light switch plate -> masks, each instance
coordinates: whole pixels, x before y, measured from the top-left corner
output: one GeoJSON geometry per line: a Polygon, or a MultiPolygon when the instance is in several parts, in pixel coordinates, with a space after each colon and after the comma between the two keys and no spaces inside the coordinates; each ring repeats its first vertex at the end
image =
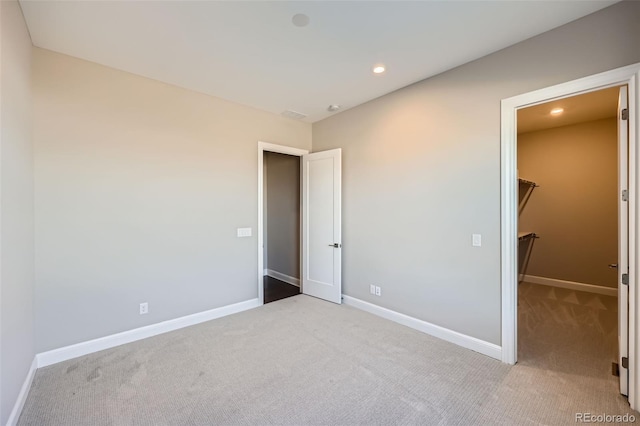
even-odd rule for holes
{"type": "Polygon", "coordinates": [[[482,245],[481,234],[472,234],[472,245],[476,247],[480,247],[482,245]]]}
{"type": "Polygon", "coordinates": [[[237,231],[237,236],[238,238],[245,237],[251,237],[252,235],[252,228],[238,228],[237,231]]]}

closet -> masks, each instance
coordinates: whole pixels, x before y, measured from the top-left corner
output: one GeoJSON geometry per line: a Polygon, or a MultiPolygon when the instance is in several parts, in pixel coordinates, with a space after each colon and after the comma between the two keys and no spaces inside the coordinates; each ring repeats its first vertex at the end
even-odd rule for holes
{"type": "Polygon", "coordinates": [[[617,381],[611,378],[611,365],[617,361],[617,271],[610,268],[618,259],[618,169],[617,104],[619,88],[614,87],[569,98],[561,99],[519,110],[517,119],[518,191],[518,362],[542,370],[549,370],[576,376],[597,378],[607,385],[611,393],[616,392],[617,381]]]}
{"type": "MultiPolygon", "coordinates": [[[[526,268],[531,251],[533,248],[533,243],[536,238],[539,238],[536,233],[529,229],[525,230],[521,229],[520,223],[519,221],[518,236],[518,240],[519,260],[518,264],[519,270],[519,281],[521,281],[520,277],[524,276],[526,272],[526,268]]],[[[539,185],[532,181],[520,178],[518,178],[519,184],[518,186],[519,190],[519,206],[518,211],[520,215],[534,191],[539,185]]]]}
{"type": "Polygon", "coordinates": [[[549,286],[588,291],[615,296],[617,287],[617,274],[608,267],[618,262],[618,172],[617,107],[620,88],[614,87],[524,108],[518,111],[517,166],[519,177],[518,234],[520,251],[529,251],[525,263],[520,265],[521,280],[549,286]]]}
{"type": "MultiPolygon", "coordinates": [[[[520,199],[519,213],[526,205],[526,203],[532,194],[534,189],[539,186],[535,182],[519,178],[519,201],[520,199]],[[524,187],[524,191],[522,190],[524,187]]],[[[518,240],[523,241],[527,240],[531,238],[538,238],[537,233],[530,231],[524,231],[520,229],[518,231],[518,240]]]]}
{"type": "Polygon", "coordinates": [[[276,152],[265,151],[263,155],[263,285],[263,302],[268,303],[300,294],[300,207],[301,203],[300,194],[301,182],[300,171],[300,157],[276,152]]]}

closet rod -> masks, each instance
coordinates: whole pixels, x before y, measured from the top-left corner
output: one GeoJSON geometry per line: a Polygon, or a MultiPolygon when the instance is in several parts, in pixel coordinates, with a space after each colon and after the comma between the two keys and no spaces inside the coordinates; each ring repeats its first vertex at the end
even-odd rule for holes
{"type": "Polygon", "coordinates": [[[534,187],[538,187],[540,186],[536,183],[532,181],[527,180],[519,178],[519,183],[525,184],[534,187]]]}
{"type": "Polygon", "coordinates": [[[534,232],[519,232],[518,235],[518,239],[519,241],[531,238],[539,238],[539,236],[534,232]]]}

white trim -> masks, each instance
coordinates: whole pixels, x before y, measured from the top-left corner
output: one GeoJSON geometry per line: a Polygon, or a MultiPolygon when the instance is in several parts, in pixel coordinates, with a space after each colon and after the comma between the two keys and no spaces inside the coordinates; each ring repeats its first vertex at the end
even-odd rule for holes
{"type": "Polygon", "coordinates": [[[629,403],[634,410],[640,406],[640,364],[637,345],[636,331],[640,326],[640,318],[637,313],[640,300],[638,293],[638,276],[636,272],[638,251],[636,246],[640,241],[637,227],[640,194],[637,183],[637,165],[639,160],[640,134],[637,128],[640,118],[640,87],[637,83],[640,78],[640,63],[638,63],[609,71],[501,100],[501,263],[502,361],[513,365],[517,360],[517,286],[518,279],[517,262],[517,173],[516,169],[517,157],[517,109],[599,89],[627,84],[629,88],[629,164],[629,352],[629,403]]]}
{"type": "MultiPolygon", "coordinates": [[[[618,345],[619,383],[620,394],[628,395],[629,372],[622,358],[629,358],[629,342],[627,337],[629,332],[629,288],[618,284],[618,345]]],[[[618,91],[617,126],[618,158],[618,191],[628,191],[629,159],[629,149],[628,120],[622,120],[622,109],[628,109],[628,88],[622,86],[618,91]]],[[[616,273],[617,283],[621,283],[623,274],[628,274],[629,268],[629,223],[630,203],[624,201],[618,197],[618,242],[617,269],[616,273]]]]}
{"type": "Polygon", "coordinates": [[[143,339],[226,316],[258,307],[263,303],[257,299],[249,300],[201,312],[115,334],[68,346],[37,354],[37,368],[43,367],[78,357],[143,339]]]}
{"type": "Polygon", "coordinates": [[[538,284],[567,289],[593,293],[617,297],[617,288],[613,288],[583,283],[562,280],[551,278],[528,275],[524,275],[521,280],[529,283],[538,284]]]}
{"type": "Polygon", "coordinates": [[[517,135],[516,119],[517,115],[515,107],[503,100],[501,104],[501,266],[501,316],[502,320],[501,333],[502,361],[511,364],[515,364],[517,357],[517,293],[518,271],[516,262],[517,256],[517,212],[518,188],[516,184],[517,172],[516,133],[517,135]]]}
{"type": "Polygon", "coordinates": [[[362,300],[346,295],[342,295],[343,301],[346,304],[378,316],[406,326],[424,333],[496,359],[501,360],[502,356],[500,346],[430,323],[362,300]]]}
{"type": "Polygon", "coordinates": [[[268,276],[268,271],[270,270],[266,268],[264,269],[263,270],[263,276],[268,276]]]}
{"type": "Polygon", "coordinates": [[[265,275],[269,276],[297,287],[300,287],[300,282],[299,278],[292,277],[288,275],[269,269],[265,269],[265,275]]]}
{"type": "Polygon", "coordinates": [[[264,296],[263,279],[266,269],[264,263],[264,252],[263,248],[264,242],[264,234],[263,225],[264,221],[263,200],[263,194],[264,188],[263,184],[264,174],[264,151],[291,155],[301,157],[309,153],[308,150],[258,141],[258,171],[257,175],[258,181],[258,218],[257,229],[258,239],[257,243],[258,257],[257,281],[258,299],[261,305],[264,303],[264,296]]]}
{"type": "Polygon", "coordinates": [[[629,131],[628,135],[629,141],[629,168],[628,172],[629,180],[629,229],[629,261],[628,265],[629,269],[628,301],[629,305],[629,320],[628,325],[629,339],[628,356],[630,368],[628,369],[629,375],[629,394],[628,398],[631,408],[636,410],[640,409],[640,355],[638,345],[640,341],[636,336],[640,327],[640,316],[638,312],[640,301],[638,266],[639,259],[640,229],[637,225],[640,221],[640,187],[638,183],[639,176],[638,163],[640,159],[640,64],[636,64],[637,72],[628,81],[628,108],[631,113],[629,117],[629,131]]]}
{"type": "Polygon", "coordinates": [[[17,425],[20,415],[21,414],[34,378],[37,367],[37,361],[35,356],[31,365],[27,375],[24,381],[13,408],[8,418],[7,422],[7,426],[13,426],[17,425]]]}

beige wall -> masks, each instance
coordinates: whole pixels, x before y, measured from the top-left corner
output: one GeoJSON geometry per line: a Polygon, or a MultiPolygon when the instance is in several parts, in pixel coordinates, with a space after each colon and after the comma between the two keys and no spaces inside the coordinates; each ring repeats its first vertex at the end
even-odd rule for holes
{"type": "Polygon", "coordinates": [[[6,424],[34,358],[34,241],[33,158],[30,72],[32,44],[20,8],[16,1],[0,1],[0,215],[0,419],[0,424],[6,424]]]}
{"type": "MultiPolygon", "coordinates": [[[[236,227],[257,226],[256,140],[311,149],[310,125],[36,48],[33,69],[36,202],[36,339],[38,352],[256,297],[256,238],[235,238],[236,227]],[[149,301],[150,314],[138,316],[138,302],[149,301]]],[[[639,61],[640,2],[622,2],[595,14],[342,113],[313,125],[313,151],[343,147],[344,293],[494,343],[500,344],[499,155],[500,99],[639,61]],[[375,298],[368,293],[369,284],[382,285],[384,297],[375,298]],[[471,247],[471,233],[483,234],[483,248],[471,247]]]]}
{"type": "Polygon", "coordinates": [[[265,237],[268,254],[266,268],[296,278],[300,278],[300,157],[268,152],[265,152],[267,166],[266,170],[267,202],[266,216],[267,230],[265,237]]]}
{"type": "Polygon", "coordinates": [[[36,216],[36,344],[39,352],[234,303],[257,298],[257,140],[311,149],[311,125],[45,50],[35,49],[33,67],[36,216]],[[237,227],[253,227],[253,238],[236,238],[237,227]],[[141,316],[138,312],[139,302],[149,302],[149,314],[141,316]]]}
{"type": "Polygon", "coordinates": [[[617,271],[608,268],[608,264],[617,262],[617,120],[612,118],[546,130],[518,134],[518,169],[521,177],[534,181],[541,186],[534,189],[519,216],[519,230],[537,232],[542,237],[534,241],[526,270],[519,272],[531,275],[609,287],[617,287],[617,271]]]}
{"type": "Polygon", "coordinates": [[[500,344],[501,323],[500,260],[500,101],[505,98],[640,61],[640,50],[637,42],[640,38],[640,2],[623,2],[488,56],[313,124],[313,150],[317,151],[343,147],[343,289],[346,294],[495,344],[500,344]],[[383,297],[376,297],[369,294],[369,284],[381,285],[383,297]],[[482,247],[471,247],[472,233],[482,234],[482,247]]]}

